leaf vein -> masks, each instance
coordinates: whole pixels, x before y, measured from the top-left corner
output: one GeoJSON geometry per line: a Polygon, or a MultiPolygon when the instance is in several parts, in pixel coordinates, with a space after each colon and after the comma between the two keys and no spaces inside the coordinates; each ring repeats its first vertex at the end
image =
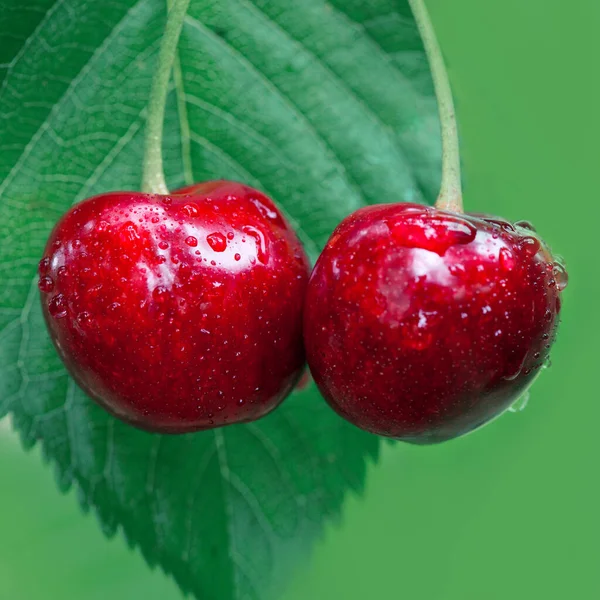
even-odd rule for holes
{"type": "MultiPolygon", "coordinates": [[[[362,191],[346,167],[342,162],[334,149],[308,118],[306,114],[297,106],[289,96],[285,94],[267,77],[265,73],[235,48],[223,40],[221,45],[229,51],[230,55],[246,68],[250,67],[254,73],[258,75],[266,88],[279,97],[287,106],[306,126],[308,130],[318,144],[327,149],[330,157],[334,160],[338,170],[345,180],[349,188],[353,190],[356,196],[361,200],[362,204],[367,204],[362,191]]],[[[207,35],[210,30],[206,28],[196,19],[188,15],[186,19],[189,23],[193,24],[203,35],[207,35]]]]}
{"type": "Polygon", "coordinates": [[[50,124],[52,120],[59,112],[63,105],[71,96],[76,88],[83,79],[91,70],[95,61],[106,52],[110,52],[112,42],[121,32],[125,28],[128,18],[136,8],[148,0],[137,0],[116,25],[103,42],[86,62],[75,78],[71,82],[61,97],[56,103],[48,116],[44,119],[35,133],[27,144],[4,180],[0,185],[0,197],[4,193],[33,149],[46,131],[50,128],[50,124]]]}

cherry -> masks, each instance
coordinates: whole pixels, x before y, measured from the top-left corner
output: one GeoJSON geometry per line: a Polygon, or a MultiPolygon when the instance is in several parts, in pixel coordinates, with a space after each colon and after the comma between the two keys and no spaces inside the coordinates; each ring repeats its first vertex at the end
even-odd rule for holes
{"type": "Polygon", "coordinates": [[[533,381],[548,358],[558,322],[562,290],[567,284],[567,273],[527,222],[510,223],[497,217],[463,213],[460,154],[455,109],[444,60],[424,0],[408,0],[429,60],[439,110],[442,144],[441,186],[435,209],[408,203],[372,206],[353,213],[338,226],[317,263],[308,286],[304,323],[304,334],[308,362],[315,381],[326,399],[339,414],[367,431],[415,443],[434,443],[454,438],[481,426],[513,404],[533,381]]]}
{"type": "Polygon", "coordinates": [[[216,180],[166,195],[120,192],[100,195],[77,204],[63,216],[51,234],[38,269],[43,312],[54,344],[75,381],[96,401],[114,415],[142,429],[167,433],[182,433],[257,419],[274,409],[294,387],[303,371],[302,311],[309,264],[298,239],[273,202],[258,191],[237,183],[216,180]]]}
{"type": "Polygon", "coordinates": [[[338,413],[361,428],[374,433],[416,443],[441,442],[469,432],[501,413],[521,396],[547,361],[558,322],[562,290],[567,284],[567,273],[527,222],[512,224],[501,219],[484,215],[460,214],[414,204],[391,204],[363,208],[345,219],[336,229],[316,265],[307,292],[304,329],[307,356],[312,375],[325,398],[338,413]]]}

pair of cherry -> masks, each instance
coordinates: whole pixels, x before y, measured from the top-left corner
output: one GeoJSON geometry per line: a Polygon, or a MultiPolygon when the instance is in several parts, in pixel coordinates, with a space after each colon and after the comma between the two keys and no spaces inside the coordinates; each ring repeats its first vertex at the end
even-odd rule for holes
{"type": "Polygon", "coordinates": [[[352,214],[337,227],[312,271],[298,238],[273,202],[256,190],[237,183],[216,180],[164,195],[119,192],[94,197],[74,206],[54,228],[39,267],[39,281],[44,315],[54,344],[72,376],[86,392],[108,411],[130,424],[150,431],[181,433],[255,420],[277,407],[298,383],[306,358],[317,385],[334,410],[357,426],[375,433],[417,443],[438,442],[464,434],[504,411],[526,390],[547,360],[558,322],[561,291],[566,284],[566,273],[527,222],[511,223],[494,217],[460,214],[419,205],[402,203],[367,207],[352,214]]]}

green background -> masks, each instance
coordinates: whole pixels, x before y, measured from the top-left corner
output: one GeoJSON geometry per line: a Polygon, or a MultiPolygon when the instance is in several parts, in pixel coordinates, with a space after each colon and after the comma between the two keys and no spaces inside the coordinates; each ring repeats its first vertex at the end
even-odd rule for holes
{"type": "MultiPolygon", "coordinates": [[[[535,384],[528,407],[522,413],[509,414],[473,435],[438,447],[386,446],[380,465],[371,468],[365,496],[348,500],[342,523],[330,525],[308,564],[299,566],[284,600],[356,599],[386,597],[434,600],[599,598],[598,557],[600,489],[596,481],[600,400],[596,384],[597,337],[600,333],[598,305],[600,270],[593,243],[597,235],[600,120],[596,117],[600,106],[597,60],[600,55],[600,4],[595,0],[567,3],[563,0],[427,0],[450,67],[461,127],[468,210],[497,213],[512,219],[530,219],[558,253],[565,255],[571,280],[564,299],[563,322],[553,354],[553,364],[535,384]]],[[[139,556],[129,551],[119,536],[108,544],[92,516],[81,517],[74,493],[61,497],[37,450],[24,454],[4,421],[0,426],[0,600],[96,599],[129,600],[133,598],[176,600],[181,597],[174,584],[158,572],[151,573],[139,556]]]]}

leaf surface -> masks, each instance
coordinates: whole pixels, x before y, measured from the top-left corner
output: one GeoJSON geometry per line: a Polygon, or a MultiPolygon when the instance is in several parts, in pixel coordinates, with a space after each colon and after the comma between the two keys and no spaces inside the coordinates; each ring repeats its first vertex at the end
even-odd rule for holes
{"type": "MultiPolygon", "coordinates": [[[[377,457],[379,441],[343,422],[330,410],[312,385],[293,394],[280,409],[257,423],[177,437],[146,434],[121,424],[90,402],[67,375],[48,338],[39,307],[35,271],[52,224],[75,202],[104,191],[140,188],[145,109],[165,17],[165,0],[24,0],[0,9],[0,317],[0,415],[10,413],[26,447],[39,441],[64,491],[74,484],[84,507],[93,507],[107,535],[121,529],[129,542],[175,578],[181,588],[203,599],[234,600],[267,598],[280,589],[290,568],[303,558],[327,521],[339,516],[346,491],[363,489],[368,461],[377,457]]],[[[296,227],[313,261],[337,223],[354,209],[369,203],[432,200],[437,189],[440,160],[439,126],[424,54],[405,0],[193,0],[181,37],[165,124],[165,166],[170,187],[215,178],[238,179],[261,188],[277,201],[296,227]]]]}

